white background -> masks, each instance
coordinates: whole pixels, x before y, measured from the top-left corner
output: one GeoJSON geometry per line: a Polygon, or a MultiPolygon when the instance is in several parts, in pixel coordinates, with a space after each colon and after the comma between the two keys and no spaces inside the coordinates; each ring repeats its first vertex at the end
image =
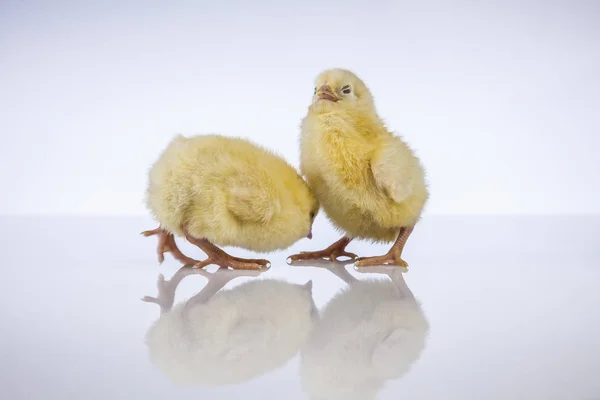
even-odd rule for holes
{"type": "Polygon", "coordinates": [[[306,2],[260,1],[128,2],[111,0],[100,2],[5,0],[0,2],[0,174],[4,194],[0,199],[0,214],[90,213],[95,214],[146,214],[143,203],[147,169],[174,134],[221,133],[248,137],[273,149],[297,166],[299,125],[312,95],[314,77],[326,67],[344,67],[354,70],[372,88],[379,111],[392,129],[403,135],[418,152],[428,172],[432,193],[428,214],[481,213],[600,213],[600,3],[593,1],[446,2],[363,1],[306,2]]]}
{"type": "MultiPolygon", "coordinates": [[[[177,388],[149,361],[143,335],[160,314],[157,306],[139,301],[143,295],[155,296],[158,273],[170,279],[180,266],[169,254],[160,267],[156,259],[156,240],[136,234],[153,226],[143,205],[147,169],[174,135],[215,132],[245,136],[273,149],[297,165],[299,124],[311,99],[314,77],[326,67],[352,68],[372,88],[380,114],[417,150],[427,170],[432,194],[427,214],[600,214],[600,1],[588,1],[351,1],[238,1],[0,0],[0,214],[141,214],[137,217],[96,217],[0,218],[1,279],[0,284],[0,397],[10,399],[161,399],[302,399],[299,359],[241,386],[177,388]]],[[[424,218],[403,255],[411,266],[405,280],[422,303],[431,327],[426,349],[405,378],[389,380],[379,394],[381,399],[597,399],[600,389],[597,372],[600,368],[599,217],[459,216],[424,218]]],[[[286,257],[299,251],[322,249],[340,236],[316,226],[314,241],[301,240],[284,252],[258,256],[271,259],[273,267],[264,277],[302,284],[314,280],[313,297],[321,311],[346,284],[323,268],[286,266],[286,257]]],[[[390,246],[356,240],[347,249],[362,256],[382,255],[390,246]]],[[[178,289],[176,303],[199,292],[205,278],[191,277],[178,289]]],[[[347,348],[367,349],[363,335],[337,335],[329,340],[347,348]]],[[[368,302],[344,305],[366,321],[376,321],[368,302]]],[[[179,241],[183,251],[196,258],[202,255],[192,244],[179,241]]],[[[368,337],[379,330],[369,322],[360,329],[368,337]]],[[[235,248],[231,254],[247,258],[249,252],[235,248]]],[[[359,280],[376,279],[350,269],[359,280]]],[[[273,297],[272,304],[287,302],[285,297],[273,297]]]]}

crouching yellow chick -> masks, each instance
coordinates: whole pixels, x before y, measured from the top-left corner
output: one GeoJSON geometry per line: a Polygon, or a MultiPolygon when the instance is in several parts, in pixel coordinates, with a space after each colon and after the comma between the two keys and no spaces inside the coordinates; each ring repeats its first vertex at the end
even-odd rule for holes
{"type": "Polygon", "coordinates": [[[335,226],[347,234],[341,239],[323,251],[301,253],[290,257],[292,261],[320,258],[329,258],[333,260],[340,256],[357,257],[345,251],[347,244],[354,238],[363,238],[375,241],[395,242],[389,252],[383,256],[363,258],[357,261],[356,266],[368,266],[384,264],[408,266],[401,256],[406,242],[419,218],[428,198],[424,169],[411,149],[402,139],[388,131],[376,111],[372,95],[366,85],[352,72],[341,69],[323,71],[317,78],[312,103],[302,123],[301,138],[301,171],[314,191],[322,207],[335,226]]]}
{"type": "Polygon", "coordinates": [[[144,236],[159,235],[158,254],[159,262],[164,261],[164,252],[171,252],[174,257],[185,264],[194,264],[198,269],[210,264],[237,269],[258,269],[269,264],[269,260],[257,259],[242,259],[231,256],[216,246],[235,246],[259,252],[267,252],[287,248],[302,237],[312,237],[311,227],[319,206],[315,197],[297,171],[284,160],[265,149],[257,146],[246,140],[215,135],[204,135],[188,138],[179,135],[173,139],[150,170],[146,201],[147,206],[161,226],[156,229],[143,232],[144,236]],[[182,254],[175,243],[174,235],[182,236],[203,250],[209,257],[203,261],[197,261],[182,254]]]}

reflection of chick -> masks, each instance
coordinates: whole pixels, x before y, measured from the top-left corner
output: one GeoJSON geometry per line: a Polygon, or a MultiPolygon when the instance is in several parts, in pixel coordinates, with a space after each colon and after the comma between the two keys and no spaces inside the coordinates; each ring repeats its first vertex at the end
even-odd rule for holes
{"type": "Polygon", "coordinates": [[[262,252],[286,248],[304,236],[311,237],[311,226],[318,209],[317,201],[295,169],[278,156],[245,140],[214,135],[207,135],[188,138],[177,136],[169,145],[149,172],[149,184],[147,192],[147,205],[161,225],[158,229],[144,232],[146,236],[158,234],[160,238],[158,247],[159,261],[163,261],[163,252],[170,251],[180,261],[202,267],[212,263],[239,269],[257,269],[267,264],[268,260],[248,260],[232,257],[215,246],[235,246],[262,252]],[[175,243],[173,234],[184,236],[208,255],[208,259],[201,262],[188,258],[179,251],[175,243]]]}
{"type": "MultiPolygon", "coordinates": [[[[305,342],[311,329],[314,310],[311,293],[312,283],[297,285],[275,280],[260,280],[247,282],[233,288],[213,294],[229,280],[227,276],[235,271],[219,270],[211,276],[205,289],[191,299],[164,312],[147,332],[146,339],[151,362],[175,383],[186,385],[216,386],[242,382],[261,375],[282,365],[294,356],[305,342]]],[[[169,293],[165,299],[146,298],[146,300],[160,303],[169,302],[169,293]]]]}
{"type": "Polygon", "coordinates": [[[357,266],[388,264],[408,266],[401,256],[404,245],[420,216],[428,197],[423,168],[411,149],[397,136],[388,131],[376,111],[370,91],[358,77],[346,70],[334,69],[323,72],[317,78],[313,102],[302,124],[301,145],[301,169],[328,216],[336,226],[348,234],[325,250],[295,255],[290,258],[294,260],[326,257],[332,259],[345,255],[354,257],[353,253],[346,253],[344,249],[353,238],[364,238],[377,241],[396,242],[385,256],[360,259],[357,266]]]}
{"type": "Polygon", "coordinates": [[[361,400],[374,399],[386,380],[396,379],[407,373],[412,365],[419,357],[424,347],[429,325],[419,305],[399,274],[393,277],[395,283],[380,280],[354,281],[348,289],[332,299],[321,313],[321,318],[302,352],[301,374],[303,387],[312,399],[335,400],[361,400]]]}

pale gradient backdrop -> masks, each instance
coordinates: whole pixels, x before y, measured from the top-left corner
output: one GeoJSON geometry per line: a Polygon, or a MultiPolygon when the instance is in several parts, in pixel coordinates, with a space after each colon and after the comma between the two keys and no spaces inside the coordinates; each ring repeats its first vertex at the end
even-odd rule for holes
{"type": "Polygon", "coordinates": [[[219,133],[244,136],[278,151],[296,166],[298,126],[312,96],[312,80],[319,71],[330,66],[353,69],[372,88],[378,108],[392,129],[403,135],[419,153],[428,172],[432,193],[428,214],[479,213],[600,213],[600,2],[594,1],[439,1],[334,1],[330,2],[238,1],[79,1],[1,0],[0,5],[0,175],[4,194],[0,198],[0,214],[49,213],[146,214],[142,201],[147,169],[174,134],[219,133]]]}

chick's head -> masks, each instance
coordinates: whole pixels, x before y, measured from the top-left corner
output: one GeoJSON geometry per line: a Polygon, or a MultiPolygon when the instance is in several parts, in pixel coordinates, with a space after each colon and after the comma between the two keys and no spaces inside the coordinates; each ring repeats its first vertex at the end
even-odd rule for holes
{"type": "Polygon", "coordinates": [[[312,240],[312,228],[315,218],[319,211],[320,206],[315,195],[306,183],[300,178],[299,178],[302,182],[299,189],[292,191],[294,198],[294,202],[299,212],[296,218],[297,220],[296,225],[301,232],[306,232],[306,237],[312,240]]]}
{"type": "Polygon", "coordinates": [[[365,83],[352,72],[344,69],[328,69],[319,74],[315,80],[315,84],[312,102],[312,109],[318,111],[330,111],[335,109],[352,108],[373,108],[373,99],[371,94],[365,83]]]}

